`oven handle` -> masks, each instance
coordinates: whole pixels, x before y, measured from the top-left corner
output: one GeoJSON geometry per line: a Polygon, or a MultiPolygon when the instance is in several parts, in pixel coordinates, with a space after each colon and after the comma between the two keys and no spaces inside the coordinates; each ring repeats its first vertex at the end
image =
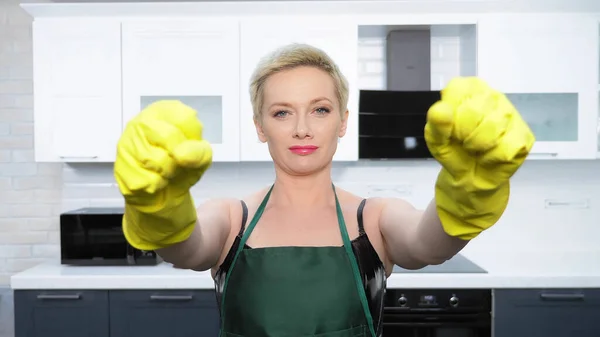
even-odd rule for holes
{"type": "Polygon", "coordinates": [[[491,321],[483,322],[451,322],[447,321],[445,322],[383,322],[383,327],[391,327],[414,328],[425,328],[438,327],[449,326],[459,328],[487,327],[491,326],[491,321]]]}
{"type": "Polygon", "coordinates": [[[383,327],[435,327],[439,327],[443,325],[443,323],[439,322],[414,322],[394,323],[389,323],[383,322],[383,327]]]}

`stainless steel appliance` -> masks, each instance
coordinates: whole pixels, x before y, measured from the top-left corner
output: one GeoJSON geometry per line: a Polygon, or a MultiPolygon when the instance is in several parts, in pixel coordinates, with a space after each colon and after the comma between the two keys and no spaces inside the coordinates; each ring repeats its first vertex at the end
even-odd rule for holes
{"type": "Polygon", "coordinates": [[[153,251],[145,251],[134,248],[127,241],[122,230],[122,221],[124,210],[120,208],[82,208],[60,214],[61,264],[93,266],[95,265],[108,266],[131,265],[156,265],[163,260],[153,251]]]}
{"type": "MultiPolygon", "coordinates": [[[[388,289],[386,293],[383,326],[383,337],[492,337],[492,320],[491,316],[492,304],[492,289],[388,289]]],[[[437,266],[429,266],[420,270],[407,270],[398,267],[394,268],[394,273],[487,273],[484,269],[459,254],[445,263],[437,266]]]]}

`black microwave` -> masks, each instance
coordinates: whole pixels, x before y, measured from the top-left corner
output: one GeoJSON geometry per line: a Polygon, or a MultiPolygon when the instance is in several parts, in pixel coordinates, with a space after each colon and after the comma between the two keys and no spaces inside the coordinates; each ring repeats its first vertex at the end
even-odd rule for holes
{"type": "Polygon", "coordinates": [[[61,264],[85,266],[111,266],[134,265],[146,266],[159,264],[163,260],[153,251],[147,251],[136,249],[127,242],[122,229],[123,208],[81,208],[60,214],[61,264]]]}

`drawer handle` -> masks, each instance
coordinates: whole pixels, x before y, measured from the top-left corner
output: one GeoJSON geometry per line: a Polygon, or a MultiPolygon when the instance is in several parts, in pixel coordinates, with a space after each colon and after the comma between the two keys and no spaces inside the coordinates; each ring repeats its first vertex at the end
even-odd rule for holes
{"type": "Polygon", "coordinates": [[[189,301],[193,300],[193,296],[191,295],[151,295],[150,298],[153,301],[189,301]]]}
{"type": "Polygon", "coordinates": [[[585,295],[583,294],[540,294],[540,298],[543,300],[556,301],[580,301],[585,299],[585,295]]]}
{"type": "Polygon", "coordinates": [[[39,294],[41,295],[37,295],[37,299],[44,300],[77,300],[81,299],[81,295],[79,294],[71,294],[73,295],[65,294],[58,294],[54,295],[48,294],[39,294]]]}

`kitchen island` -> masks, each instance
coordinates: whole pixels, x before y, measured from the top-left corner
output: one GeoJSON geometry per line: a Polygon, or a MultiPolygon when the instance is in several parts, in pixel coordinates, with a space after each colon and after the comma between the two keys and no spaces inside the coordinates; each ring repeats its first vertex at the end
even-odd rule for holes
{"type": "MultiPolygon", "coordinates": [[[[74,336],[111,337],[218,336],[219,317],[213,282],[209,271],[200,272],[178,269],[166,263],[155,266],[107,267],[79,267],[48,263],[37,266],[13,276],[11,282],[15,300],[15,323],[16,337],[30,337],[47,336],[48,331],[64,337],[74,336]]],[[[521,252],[508,254],[466,254],[468,259],[486,271],[481,273],[436,273],[426,272],[394,273],[387,279],[388,289],[488,289],[493,292],[493,336],[498,337],[535,337],[539,336],[568,337],[600,337],[600,265],[600,252],[521,252]]]]}

